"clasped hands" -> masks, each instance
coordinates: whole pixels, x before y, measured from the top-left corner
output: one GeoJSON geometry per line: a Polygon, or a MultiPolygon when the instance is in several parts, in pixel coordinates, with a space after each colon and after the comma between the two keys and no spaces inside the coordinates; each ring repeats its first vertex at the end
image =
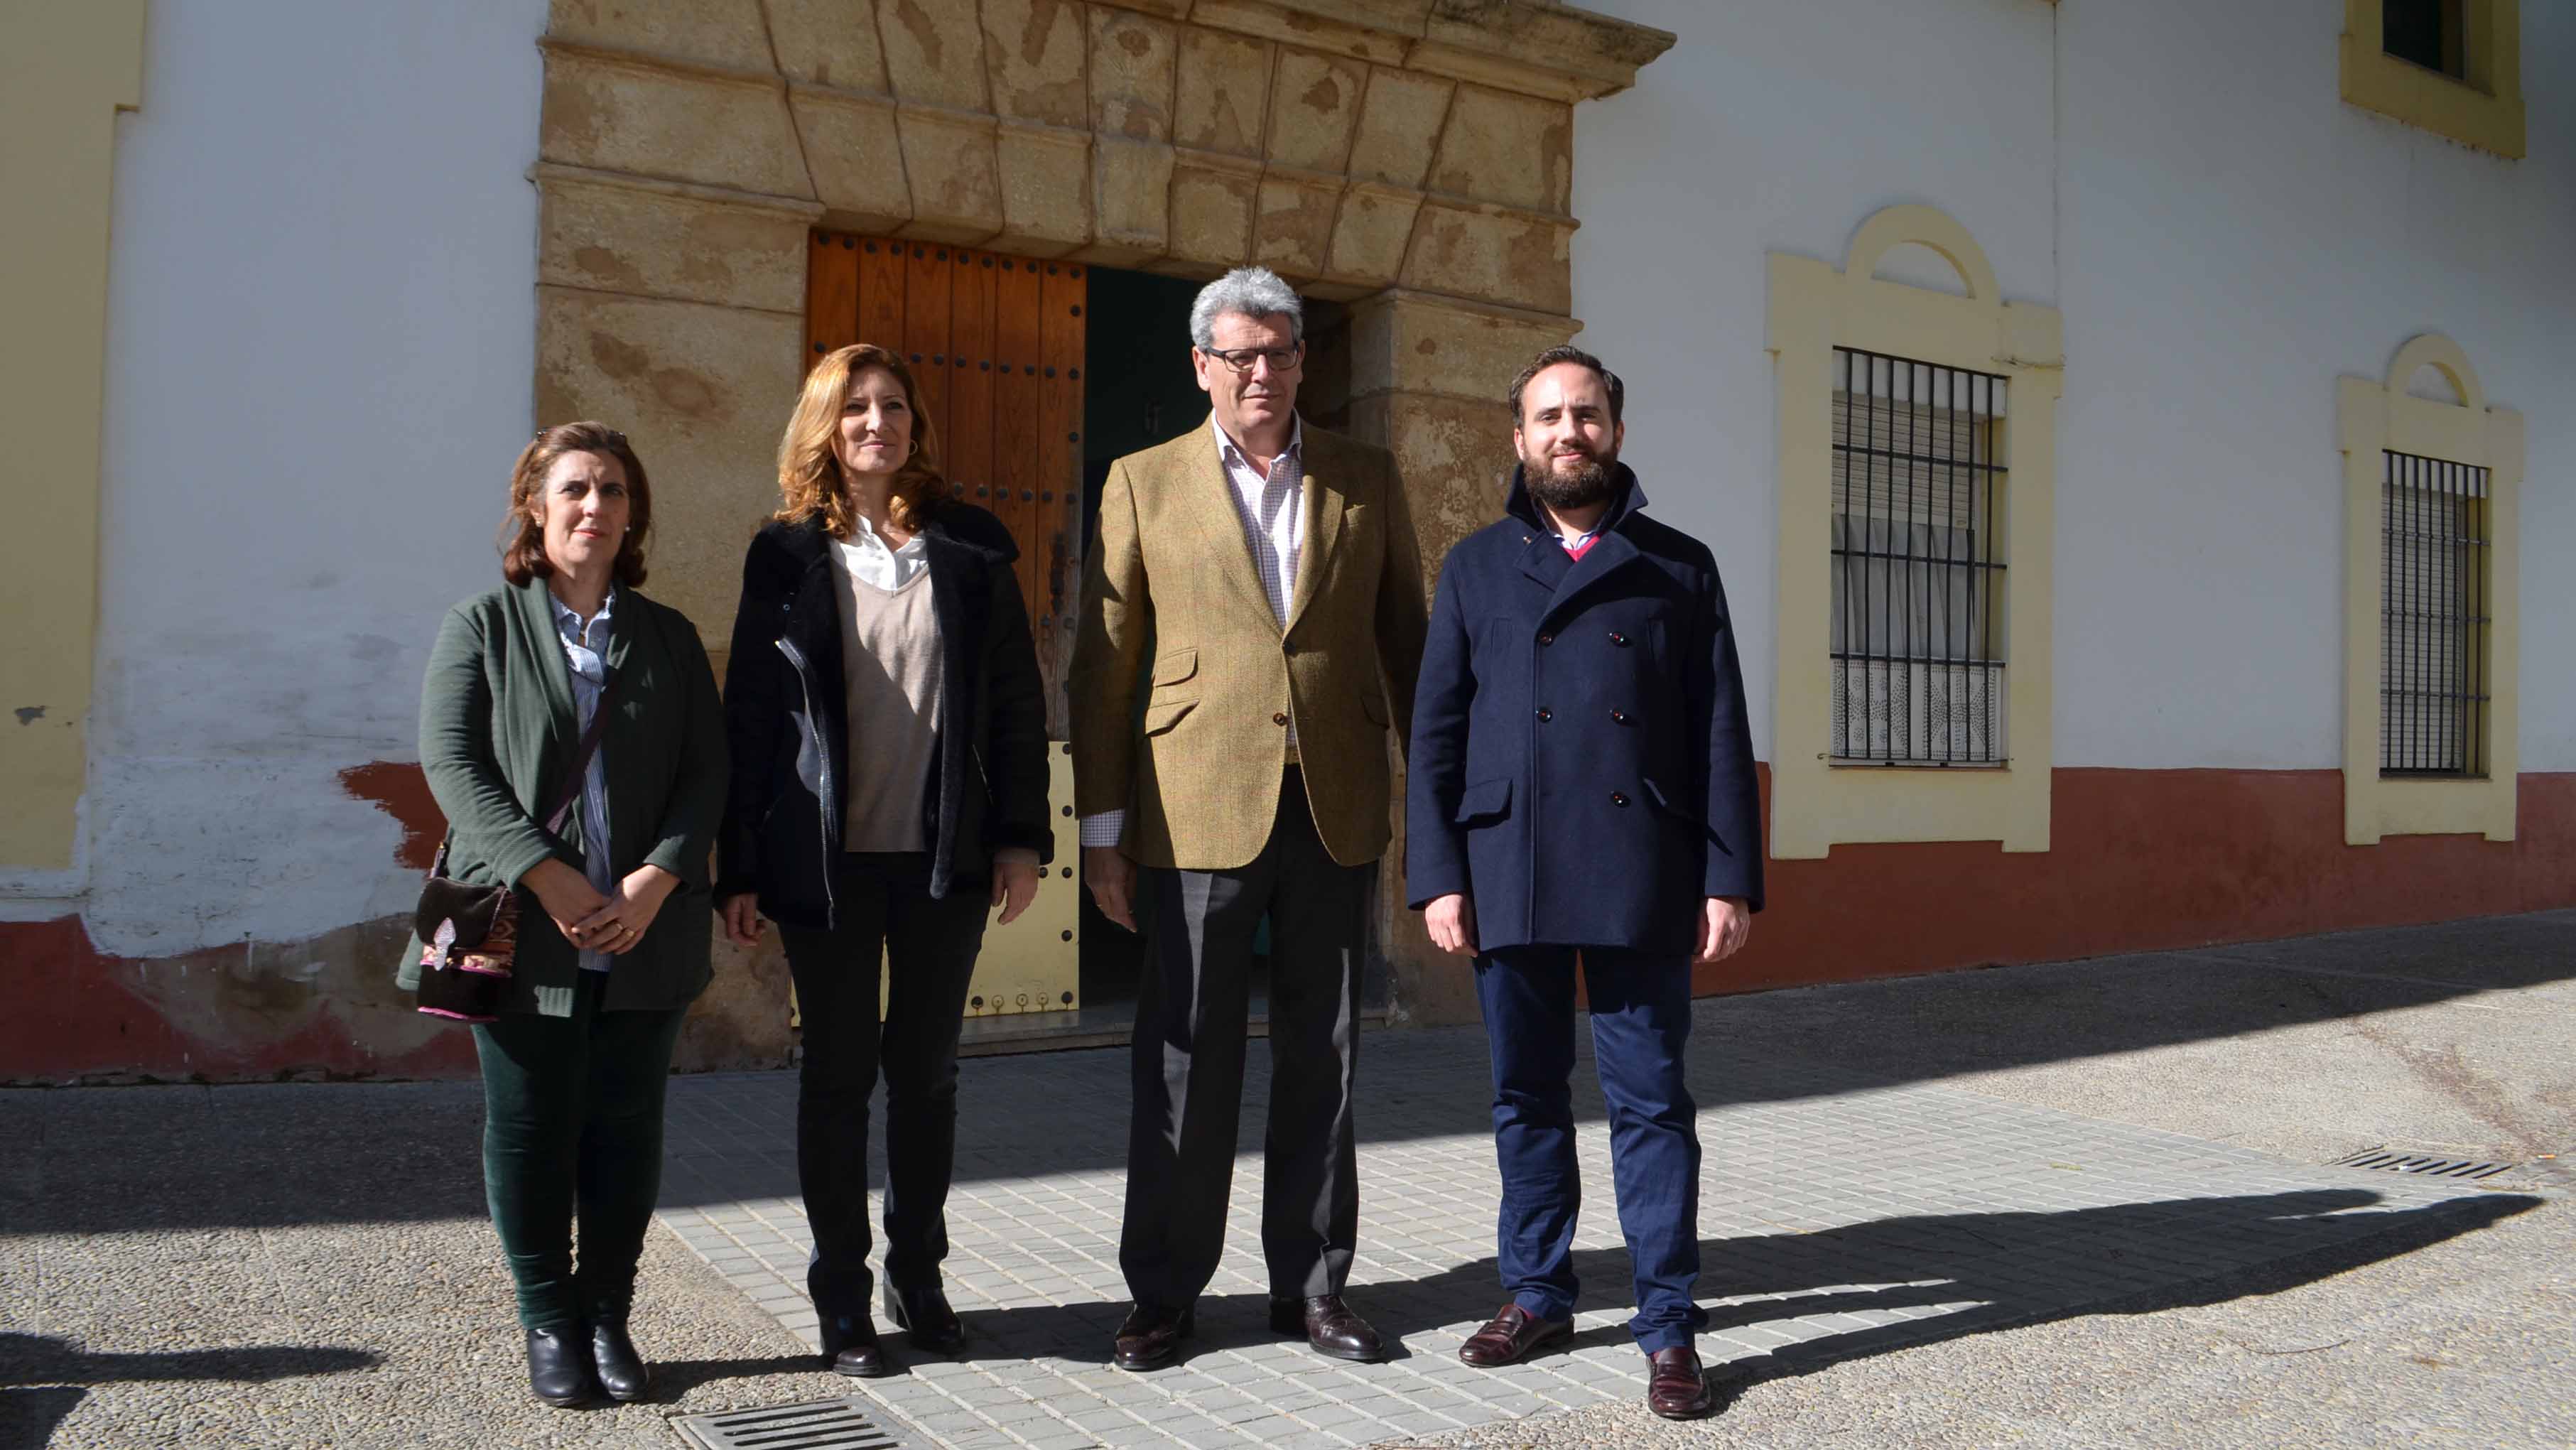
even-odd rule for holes
{"type": "Polygon", "coordinates": [[[666,899],[681,882],[676,875],[658,866],[644,865],[620,880],[613,894],[600,893],[583,874],[559,859],[548,859],[522,878],[566,940],[583,950],[622,955],[638,945],[666,899]]]}
{"type": "MultiPolygon", "coordinates": [[[[1746,900],[1730,897],[1704,898],[1693,956],[1693,965],[1712,965],[1740,950],[1749,938],[1752,912],[1746,900]]],[[[1449,893],[1433,899],[1425,908],[1425,922],[1435,947],[1446,953],[1473,956],[1478,950],[1473,903],[1462,893],[1449,893]]]]}

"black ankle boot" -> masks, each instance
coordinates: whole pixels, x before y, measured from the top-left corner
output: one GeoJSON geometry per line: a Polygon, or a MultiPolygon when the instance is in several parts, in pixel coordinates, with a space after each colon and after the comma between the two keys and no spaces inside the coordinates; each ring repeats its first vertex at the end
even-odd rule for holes
{"type": "Polygon", "coordinates": [[[573,1407],[591,1400],[595,1388],[588,1340],[573,1327],[557,1329],[531,1329],[525,1333],[531,1392],[541,1401],[557,1407],[573,1407]]]}
{"type": "Polygon", "coordinates": [[[910,1343],[935,1353],[954,1354],[962,1350],[968,1340],[964,1327],[939,1286],[916,1290],[899,1290],[889,1284],[884,1291],[884,1305],[891,1321],[909,1334],[910,1343]]]}
{"type": "Polygon", "coordinates": [[[623,1320],[597,1322],[590,1332],[590,1347],[598,1382],[609,1398],[622,1404],[645,1400],[651,1395],[652,1372],[634,1347],[623,1320]]]}

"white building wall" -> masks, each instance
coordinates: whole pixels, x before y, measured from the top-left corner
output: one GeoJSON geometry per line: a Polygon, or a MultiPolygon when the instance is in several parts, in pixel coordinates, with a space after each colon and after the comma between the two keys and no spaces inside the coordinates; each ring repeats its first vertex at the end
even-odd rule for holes
{"type": "Polygon", "coordinates": [[[392,863],[399,827],[343,787],[338,772],[377,760],[416,760],[417,687],[443,608],[498,579],[493,543],[511,462],[531,431],[536,204],[524,174],[535,158],[545,0],[488,0],[469,6],[153,0],[143,110],[120,119],[112,245],[98,674],[84,827],[90,933],[105,952],[153,956],[250,938],[280,943],[404,908],[414,881],[392,863]]]}
{"type": "Polygon", "coordinates": [[[2576,428],[2554,402],[2576,388],[2576,104],[2545,80],[2576,65],[2576,8],[2523,8],[2530,157],[2506,162],[2343,104],[2337,90],[2338,0],[2053,6],[2040,0],[1819,0],[1752,11],[1682,0],[1596,0],[1592,8],[1677,32],[1681,41],[1628,92],[1578,112],[1573,290],[1581,337],[1629,382],[1629,450],[1662,516],[1715,547],[1741,624],[1758,753],[1770,758],[1776,458],[1763,253],[1778,249],[1840,262],[1855,226],[1888,204],[1927,202],[1963,221],[1988,252],[2006,298],[2060,307],[2068,362],[2056,461],[2055,751],[2059,766],[2333,768],[2341,765],[2342,502],[2333,402],[2338,374],[2378,375],[2407,336],[2438,329],[2465,346],[2492,398],[2530,422],[2523,547],[2522,768],[2576,770],[2576,581],[2553,562],[2576,557],[2576,428]]]}

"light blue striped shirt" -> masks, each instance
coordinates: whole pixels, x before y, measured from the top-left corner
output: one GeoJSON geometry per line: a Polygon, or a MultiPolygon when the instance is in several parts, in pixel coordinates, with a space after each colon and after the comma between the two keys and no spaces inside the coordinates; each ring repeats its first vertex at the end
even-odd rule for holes
{"type": "MultiPolygon", "coordinates": [[[[557,629],[566,654],[576,707],[576,741],[587,733],[594,718],[606,676],[605,656],[616,594],[613,587],[586,629],[575,611],[550,594],[557,629]]],[[[578,826],[589,882],[602,895],[615,895],[616,881],[611,855],[604,773],[605,733],[589,759],[573,814],[578,826]]],[[[613,958],[605,952],[583,949],[578,953],[581,970],[609,972],[613,958]]]]}

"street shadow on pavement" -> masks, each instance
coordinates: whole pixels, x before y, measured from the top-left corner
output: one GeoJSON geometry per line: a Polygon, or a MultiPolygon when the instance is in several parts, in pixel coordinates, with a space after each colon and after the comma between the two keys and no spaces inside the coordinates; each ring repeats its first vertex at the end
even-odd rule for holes
{"type": "MultiPolygon", "coordinates": [[[[2363,1188],[2314,1190],[2149,1202],[2065,1211],[1893,1217],[1819,1231],[1704,1240],[1700,1292],[1712,1318],[1699,1343],[1725,1391],[1894,1350],[2089,1314],[2138,1314],[2275,1293],[2493,1225],[2547,1201],[2526,1195],[2491,1194],[2398,1210],[2378,1209],[2383,1197],[2363,1188]],[[1892,1324],[1833,1316],[1915,1314],[1892,1324]]],[[[1425,1279],[1352,1284],[1349,1300],[1386,1335],[1391,1359],[1407,1356],[1407,1337],[1482,1322],[1506,1299],[1488,1256],[1425,1279]]],[[[972,1361],[1059,1357],[1106,1360],[1124,1305],[1086,1303],[971,1310],[972,1361]]],[[[1619,1311],[1620,1321],[1587,1328],[1541,1356],[1629,1342],[1630,1266],[1624,1248],[1577,1251],[1578,1312],[1619,1311]]],[[[1196,1306],[1197,1327],[1180,1360],[1280,1340],[1266,1325],[1266,1295],[1203,1295],[1196,1306]]]]}
{"type": "MultiPolygon", "coordinates": [[[[1718,1387],[1730,1397],[1756,1384],[1896,1350],[2089,1315],[2153,1313],[2282,1292],[2495,1225],[2549,1200],[2498,1192],[2391,1211],[2375,1191],[2337,1188],[2136,1203],[2056,1212],[2010,1212],[1885,1218],[1814,1232],[1703,1240],[1699,1293],[1712,1318],[1699,1343],[1718,1387]]],[[[1483,1319],[1505,1301],[1492,1258],[1407,1285],[1354,1288],[1355,1303],[1392,1293],[1407,1314],[1384,1314],[1383,1327],[1400,1332],[1483,1319]]],[[[1633,1302],[1627,1253],[1611,1249],[1575,1252],[1580,1311],[1625,1311],[1633,1302]]],[[[1588,1328],[1547,1352],[1560,1353],[1630,1341],[1622,1322],[1588,1328]]]]}
{"type": "Polygon", "coordinates": [[[185,1381],[258,1382],[369,1369],[384,1357],[373,1350],[292,1346],[243,1346],[147,1353],[91,1353],[51,1336],[0,1331],[0,1450],[45,1446],[57,1426],[85,1399],[91,1387],[121,1383],[185,1381]]]}

